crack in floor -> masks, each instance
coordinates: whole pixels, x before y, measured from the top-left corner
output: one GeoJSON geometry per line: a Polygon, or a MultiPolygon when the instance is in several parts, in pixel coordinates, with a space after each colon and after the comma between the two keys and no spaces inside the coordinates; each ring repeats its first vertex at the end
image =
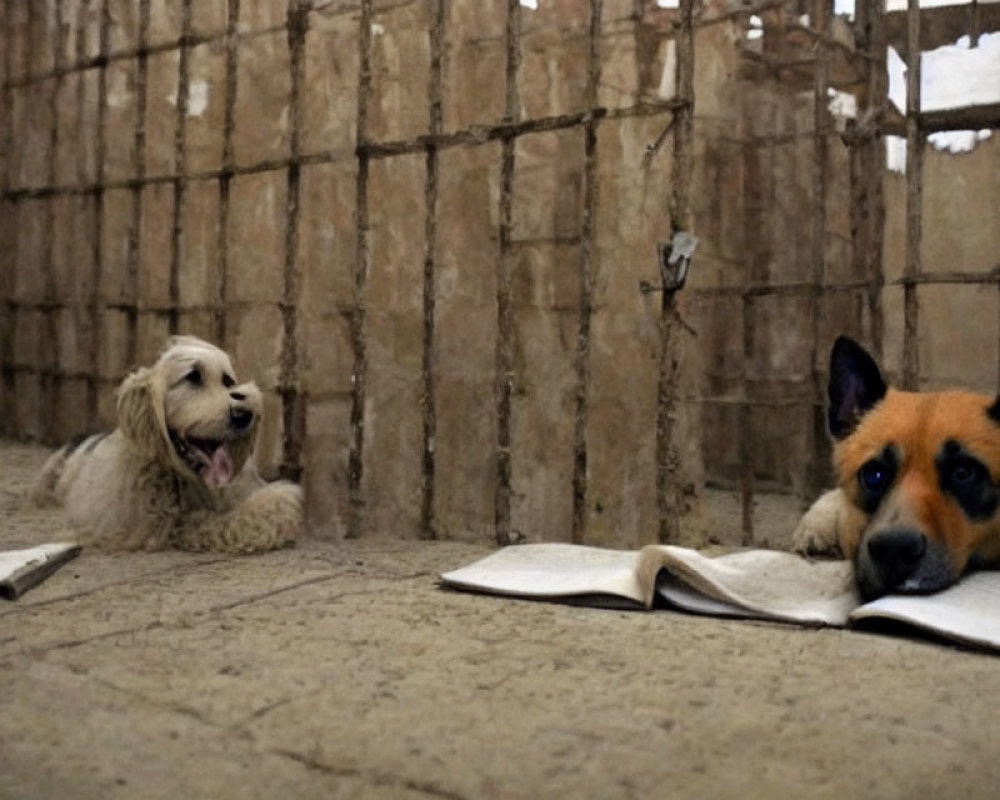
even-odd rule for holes
{"type": "Polygon", "coordinates": [[[291,750],[281,749],[271,749],[267,752],[288,758],[305,766],[311,770],[333,777],[351,777],[370,783],[375,786],[383,786],[408,789],[428,796],[445,800],[468,800],[464,795],[440,787],[426,781],[405,778],[380,772],[332,766],[321,761],[317,758],[291,750]]]}

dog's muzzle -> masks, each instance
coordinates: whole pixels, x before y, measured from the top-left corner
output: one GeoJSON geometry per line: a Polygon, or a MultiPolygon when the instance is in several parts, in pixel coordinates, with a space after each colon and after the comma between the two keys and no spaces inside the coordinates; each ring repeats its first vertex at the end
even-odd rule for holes
{"type": "Polygon", "coordinates": [[[234,442],[244,440],[250,433],[254,417],[254,411],[243,407],[235,406],[230,409],[229,421],[233,434],[224,439],[208,438],[192,436],[183,436],[173,429],[169,430],[170,441],[177,455],[183,463],[209,487],[214,488],[227,485],[234,478],[236,466],[230,446],[234,442]]]}
{"type": "Polygon", "coordinates": [[[955,581],[958,576],[946,547],[931,540],[919,530],[903,527],[876,531],[866,536],[858,550],[856,568],[858,585],[863,598],[868,601],[889,593],[927,593],[941,590],[955,581]]]}

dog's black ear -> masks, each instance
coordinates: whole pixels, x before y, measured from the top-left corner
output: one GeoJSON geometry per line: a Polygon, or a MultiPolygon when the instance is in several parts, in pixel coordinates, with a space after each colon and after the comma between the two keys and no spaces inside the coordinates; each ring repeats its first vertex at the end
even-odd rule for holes
{"type": "Polygon", "coordinates": [[[988,416],[995,422],[1000,423],[1000,394],[998,394],[993,403],[987,410],[988,416]]]}
{"type": "Polygon", "coordinates": [[[862,416],[885,396],[887,388],[877,365],[870,355],[857,343],[848,337],[840,336],[836,340],[831,353],[829,385],[828,427],[834,438],[843,439],[852,432],[862,416]]]}

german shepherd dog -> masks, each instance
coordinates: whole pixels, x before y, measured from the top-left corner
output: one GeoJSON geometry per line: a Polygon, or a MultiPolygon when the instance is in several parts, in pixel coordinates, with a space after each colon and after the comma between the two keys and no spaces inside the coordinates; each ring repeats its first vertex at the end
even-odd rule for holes
{"type": "Polygon", "coordinates": [[[846,337],[839,337],[831,352],[828,424],[834,443],[833,458],[838,488],[822,495],[805,514],[794,533],[794,548],[807,554],[840,554],[853,560],[859,590],[865,601],[890,593],[930,593],[946,588],[971,569],[1000,564],[1000,398],[959,390],[932,392],[905,392],[887,386],[874,360],[860,345],[846,337]]]}

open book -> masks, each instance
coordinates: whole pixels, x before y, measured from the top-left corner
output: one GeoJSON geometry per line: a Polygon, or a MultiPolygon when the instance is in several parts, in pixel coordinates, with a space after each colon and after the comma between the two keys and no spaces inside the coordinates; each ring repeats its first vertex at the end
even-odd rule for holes
{"type": "Polygon", "coordinates": [[[748,550],[712,557],[687,548],[654,544],[637,551],[622,551],[567,544],[529,544],[506,547],[470,565],[441,575],[443,583],[454,588],[528,598],[558,600],[621,608],[650,609],[660,604],[708,615],[775,620],[803,625],[846,627],[871,619],[901,622],[959,642],[1000,651],[1000,572],[974,573],[947,590],[931,595],[890,595],[862,605],[856,590],[851,565],[846,561],[811,561],[784,551],[748,550]]]}

